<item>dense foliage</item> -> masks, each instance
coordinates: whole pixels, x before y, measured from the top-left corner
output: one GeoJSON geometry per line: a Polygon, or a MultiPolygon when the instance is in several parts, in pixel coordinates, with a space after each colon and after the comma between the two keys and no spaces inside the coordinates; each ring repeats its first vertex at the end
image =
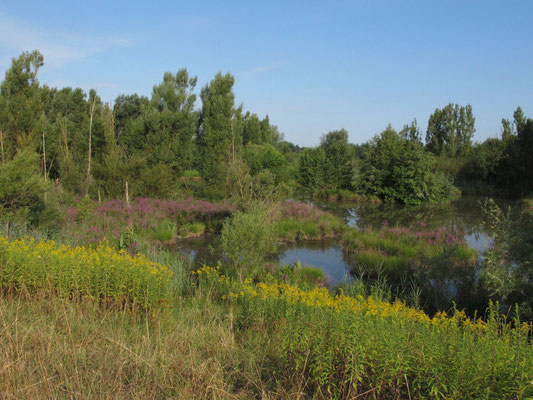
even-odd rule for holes
{"type": "Polygon", "coordinates": [[[254,206],[245,212],[239,211],[235,212],[231,218],[225,221],[221,232],[220,243],[221,247],[231,266],[237,269],[240,277],[242,277],[244,269],[252,270],[256,269],[262,265],[266,257],[274,253],[277,247],[277,238],[274,229],[273,223],[266,209],[254,206]]]}
{"type": "Polygon", "coordinates": [[[475,119],[471,105],[449,104],[430,115],[423,146],[421,132],[416,119],[397,133],[390,126],[378,136],[363,145],[350,144],[346,129],[334,130],[322,136],[319,147],[303,149],[285,141],[267,115],[263,118],[235,104],[234,85],[236,80],[232,75],[219,73],[197,93],[197,78],[183,68],[174,73],[166,72],[161,82],[155,84],[150,97],[121,94],[112,104],[104,103],[94,89],[86,93],[78,88],[51,88],[38,82],[38,73],[45,61],[38,50],[15,57],[0,86],[0,147],[2,164],[9,162],[21,151],[39,154],[34,161],[43,178],[51,180],[68,192],[93,198],[115,198],[124,195],[127,181],[130,196],[172,198],[187,193],[212,198],[234,197],[243,200],[288,197],[299,191],[314,194],[342,195],[345,199],[374,198],[408,204],[449,199],[453,191],[451,183],[471,191],[496,192],[512,196],[526,196],[533,188],[531,157],[533,124],[518,107],[514,115],[514,121],[502,120],[502,139],[492,138],[481,144],[472,143],[475,119]]]}
{"type": "Polygon", "coordinates": [[[487,220],[486,224],[490,226],[494,233],[494,239],[491,245],[484,254],[484,268],[482,272],[481,279],[492,297],[509,307],[515,304],[519,304],[524,318],[533,319],[533,238],[531,234],[531,228],[533,224],[533,214],[524,211],[518,218],[512,218],[510,209],[501,209],[494,201],[490,200],[484,204],[487,220]]]}
{"type": "Polygon", "coordinates": [[[408,204],[415,204],[428,201],[448,200],[452,194],[451,184],[437,167],[435,159],[430,153],[426,152],[420,142],[404,138],[398,134],[389,126],[379,137],[374,138],[369,147],[361,171],[361,187],[364,192],[384,199],[388,201],[396,201],[408,204]]]}
{"type": "Polygon", "coordinates": [[[56,203],[51,185],[43,179],[39,172],[38,165],[38,155],[30,151],[19,151],[12,160],[0,165],[0,215],[7,223],[11,220],[24,223],[29,222],[30,224],[44,226],[52,224],[57,221],[59,217],[56,203]]]}

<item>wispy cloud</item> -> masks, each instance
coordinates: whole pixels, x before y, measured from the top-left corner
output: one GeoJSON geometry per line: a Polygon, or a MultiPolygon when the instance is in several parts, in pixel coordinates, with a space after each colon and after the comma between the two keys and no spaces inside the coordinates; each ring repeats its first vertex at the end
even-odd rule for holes
{"type": "Polygon", "coordinates": [[[46,84],[50,87],[64,88],[62,87],[77,87],[81,88],[84,92],[88,93],[92,88],[98,91],[101,96],[103,91],[110,89],[118,89],[119,85],[115,83],[102,81],[92,82],[76,82],[71,80],[59,79],[53,79],[46,84]]]}
{"type": "Polygon", "coordinates": [[[18,52],[36,49],[40,51],[45,57],[45,62],[48,67],[60,67],[66,64],[82,60],[95,54],[101,53],[115,47],[124,47],[133,45],[139,37],[131,36],[103,35],[82,35],[74,33],[54,32],[36,28],[22,21],[4,15],[0,17],[0,47],[4,47],[6,50],[18,52]]]}
{"type": "Polygon", "coordinates": [[[248,78],[252,78],[258,75],[274,70],[278,69],[283,66],[287,64],[287,62],[283,61],[279,61],[281,62],[276,62],[256,67],[248,70],[244,72],[244,76],[248,78]]]}

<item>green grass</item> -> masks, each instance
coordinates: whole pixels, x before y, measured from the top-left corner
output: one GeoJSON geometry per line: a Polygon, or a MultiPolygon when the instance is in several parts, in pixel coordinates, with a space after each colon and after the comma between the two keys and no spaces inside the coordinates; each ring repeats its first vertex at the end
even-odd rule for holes
{"type": "Polygon", "coordinates": [[[461,264],[474,264],[477,256],[476,251],[468,247],[462,238],[458,237],[454,234],[443,229],[432,231],[421,227],[417,230],[412,228],[391,228],[385,227],[379,230],[364,230],[350,229],[345,232],[342,239],[342,245],[345,252],[353,254],[354,258],[362,265],[372,268],[383,266],[386,270],[391,271],[405,272],[408,268],[418,265],[431,264],[436,262],[438,258],[452,252],[454,262],[461,264]]]}
{"type": "Polygon", "coordinates": [[[200,177],[200,175],[199,171],[195,170],[185,170],[182,175],[182,177],[187,178],[200,177]]]}
{"type": "MultiPolygon", "coordinates": [[[[150,259],[167,264],[173,271],[173,293],[167,306],[152,313],[139,313],[98,304],[85,297],[65,299],[58,290],[36,291],[32,297],[15,290],[3,291],[0,299],[0,398],[102,398],[281,399],[296,398],[331,399],[358,398],[391,399],[415,398],[478,399],[527,398],[533,395],[533,345],[529,339],[533,326],[498,317],[496,305],[486,315],[486,321],[468,319],[461,311],[450,318],[440,313],[432,319],[422,312],[398,302],[394,303],[358,296],[334,295],[316,285],[321,276],[317,271],[296,267],[270,268],[243,281],[224,274],[223,269],[205,267],[190,275],[183,260],[170,253],[151,248],[150,259]]],[[[0,249],[0,267],[17,265],[24,274],[3,276],[3,287],[17,287],[20,275],[29,282],[39,274],[40,255],[33,251],[21,251],[7,263],[6,250],[0,249]]],[[[64,277],[79,270],[66,267],[64,277]]],[[[62,283],[49,281],[48,289],[62,283]]]]}
{"type": "Polygon", "coordinates": [[[187,238],[196,237],[201,235],[205,232],[206,228],[206,227],[203,223],[199,222],[194,222],[183,225],[179,228],[179,232],[178,236],[181,238],[187,238]]]}
{"type": "Polygon", "coordinates": [[[345,227],[341,220],[330,214],[323,214],[318,220],[308,219],[310,220],[286,218],[280,220],[275,223],[275,229],[278,236],[281,240],[286,241],[315,240],[337,237],[344,231],[345,227]]]}
{"type": "Polygon", "coordinates": [[[178,235],[178,230],[176,222],[169,219],[164,219],[157,221],[154,228],[144,230],[139,228],[135,229],[136,235],[140,237],[147,236],[151,238],[152,240],[163,243],[170,242],[176,239],[178,235]]]}

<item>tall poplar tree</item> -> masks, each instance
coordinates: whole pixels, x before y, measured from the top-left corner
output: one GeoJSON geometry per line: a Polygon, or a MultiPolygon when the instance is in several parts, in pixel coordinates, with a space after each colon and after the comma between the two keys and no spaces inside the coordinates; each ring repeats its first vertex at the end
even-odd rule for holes
{"type": "Polygon", "coordinates": [[[332,131],[327,134],[322,136],[320,147],[324,150],[327,160],[325,167],[325,178],[327,183],[332,187],[338,189],[349,189],[351,184],[353,152],[348,142],[348,132],[344,129],[332,131]]]}
{"type": "Polygon", "coordinates": [[[220,188],[225,183],[228,163],[236,156],[236,144],[242,141],[242,137],[237,137],[241,132],[237,129],[234,114],[234,95],[233,91],[234,77],[228,73],[224,75],[219,72],[211,82],[203,88],[201,92],[202,108],[200,116],[200,123],[197,136],[198,154],[197,164],[201,175],[209,185],[220,188]]]}
{"type": "Polygon", "coordinates": [[[2,140],[6,158],[14,155],[17,149],[24,148],[35,150],[40,146],[40,139],[44,128],[43,113],[43,93],[40,89],[37,77],[38,70],[44,65],[42,54],[35,50],[31,52],[24,52],[17,58],[13,58],[11,66],[6,72],[5,78],[0,87],[0,128],[2,132],[2,140]]]}
{"type": "Polygon", "coordinates": [[[151,160],[152,164],[161,163],[168,165],[177,173],[184,169],[191,169],[193,160],[193,138],[196,130],[197,114],[194,109],[196,100],[196,96],[193,92],[197,82],[197,77],[189,77],[188,71],[184,67],[175,74],[168,72],[164,74],[163,81],[154,87],[150,103],[150,112],[144,114],[145,122],[148,129],[146,137],[146,145],[151,148],[151,160]]]}
{"type": "Polygon", "coordinates": [[[472,146],[472,138],[475,131],[474,123],[475,123],[471,105],[462,106],[450,103],[442,109],[436,109],[434,113],[429,118],[426,136],[426,142],[428,150],[439,155],[446,155],[452,158],[464,156],[472,146]]]}

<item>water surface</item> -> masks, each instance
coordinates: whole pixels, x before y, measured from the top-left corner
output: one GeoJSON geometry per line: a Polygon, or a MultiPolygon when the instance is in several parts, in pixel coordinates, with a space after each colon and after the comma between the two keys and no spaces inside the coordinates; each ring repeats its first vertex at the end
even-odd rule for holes
{"type": "MultiPolygon", "coordinates": [[[[409,226],[423,221],[430,229],[445,226],[449,229],[453,229],[463,234],[469,246],[475,249],[481,255],[490,243],[492,236],[482,209],[485,198],[481,197],[466,196],[446,204],[429,204],[417,206],[408,206],[392,204],[356,204],[333,202],[313,202],[316,206],[333,213],[344,219],[348,226],[360,228],[379,228],[386,224],[390,226],[409,226]]],[[[343,253],[337,240],[328,239],[319,241],[303,241],[285,244],[281,244],[277,254],[272,260],[285,264],[291,264],[299,262],[304,266],[313,266],[323,269],[329,279],[331,285],[337,284],[349,276],[354,267],[354,261],[343,253]]],[[[177,245],[178,250],[190,255],[196,265],[207,264],[215,264],[221,261],[222,256],[216,245],[217,235],[205,235],[199,238],[180,240],[177,245]]],[[[517,213],[520,209],[520,204],[503,200],[498,200],[500,207],[510,207],[517,213]]]]}

